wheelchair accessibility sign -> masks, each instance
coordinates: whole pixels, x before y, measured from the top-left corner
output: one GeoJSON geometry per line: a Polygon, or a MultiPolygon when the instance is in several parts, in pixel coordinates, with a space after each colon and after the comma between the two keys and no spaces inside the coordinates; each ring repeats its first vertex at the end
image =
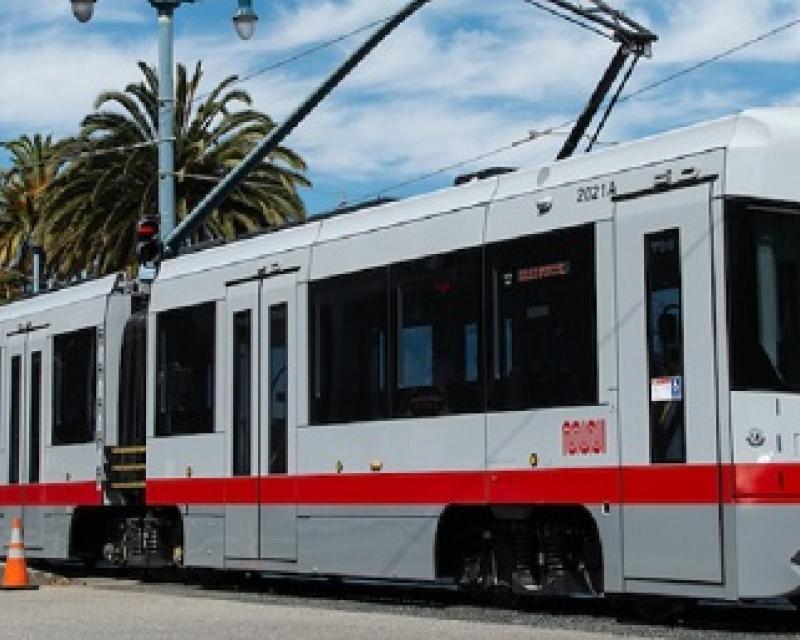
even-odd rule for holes
{"type": "Polygon", "coordinates": [[[656,402],[660,402],[683,401],[682,385],[682,376],[672,376],[670,377],[661,377],[651,379],[651,401],[656,402]]]}

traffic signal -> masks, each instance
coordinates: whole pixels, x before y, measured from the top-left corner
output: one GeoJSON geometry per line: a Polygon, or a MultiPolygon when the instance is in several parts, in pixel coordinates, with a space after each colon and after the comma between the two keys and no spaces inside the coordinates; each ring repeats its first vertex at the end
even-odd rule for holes
{"type": "Polygon", "coordinates": [[[158,216],[146,216],[137,223],[137,241],[136,252],[137,258],[140,264],[145,264],[152,263],[159,255],[161,250],[159,235],[159,220],[158,216]]]}

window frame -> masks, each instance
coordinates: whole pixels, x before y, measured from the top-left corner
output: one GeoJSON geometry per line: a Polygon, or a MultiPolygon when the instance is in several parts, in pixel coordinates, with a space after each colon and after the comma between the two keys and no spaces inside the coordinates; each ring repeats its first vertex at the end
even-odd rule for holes
{"type": "MultiPolygon", "coordinates": [[[[219,322],[217,301],[213,300],[183,306],[164,309],[156,313],[155,342],[155,369],[153,409],[155,413],[154,420],[154,437],[161,438],[206,435],[215,433],[217,429],[217,386],[219,381],[218,352],[218,340],[217,331],[219,322]],[[177,432],[171,420],[167,429],[164,424],[167,415],[173,413],[186,413],[186,411],[181,412],[171,411],[169,404],[166,411],[162,411],[162,403],[169,394],[168,390],[160,387],[162,375],[162,323],[169,316],[173,317],[183,314],[187,314],[199,310],[207,312],[212,324],[207,330],[210,337],[210,358],[206,363],[206,367],[210,362],[211,376],[209,387],[210,397],[210,407],[202,412],[206,414],[203,426],[189,430],[181,427],[177,432]]],[[[165,374],[163,384],[169,386],[169,380],[165,374]]],[[[195,371],[192,375],[199,375],[195,371]]]]}
{"type": "MultiPolygon", "coordinates": [[[[506,240],[489,243],[485,246],[484,261],[484,323],[488,329],[485,333],[485,365],[483,369],[486,391],[486,413],[519,412],[591,406],[598,406],[600,402],[600,350],[598,342],[598,278],[597,267],[598,249],[597,222],[591,222],[549,230],[544,232],[514,237],[506,240]],[[580,296],[588,286],[590,292],[589,313],[582,313],[582,317],[590,316],[585,326],[591,329],[585,337],[591,351],[585,360],[591,360],[591,372],[587,382],[587,389],[591,385],[591,392],[587,397],[571,402],[546,402],[541,404],[521,403],[512,403],[496,396],[503,392],[496,390],[500,382],[510,380],[510,373],[502,374],[501,345],[508,346],[508,335],[499,332],[504,323],[500,312],[501,302],[495,269],[498,265],[503,266],[503,261],[495,260],[495,256],[501,251],[507,253],[529,245],[532,264],[524,266],[519,264],[506,268],[518,273],[528,267],[549,267],[561,262],[574,262],[576,243],[575,237],[581,233],[588,245],[576,247],[580,249],[589,248],[588,257],[576,254],[583,259],[590,272],[583,277],[580,296]],[[557,241],[565,243],[564,259],[553,261],[551,247],[557,241]],[[533,246],[538,244],[548,247],[549,251],[541,252],[533,246]],[[500,377],[494,378],[495,370],[500,377]],[[537,258],[542,253],[547,257],[537,258]]],[[[511,264],[510,258],[504,264],[511,264]]],[[[576,288],[572,284],[570,292],[576,288]]]]}
{"type": "Polygon", "coordinates": [[[97,400],[98,396],[97,381],[98,377],[97,364],[98,342],[98,328],[96,324],[52,335],[52,361],[51,366],[52,378],[50,387],[51,391],[51,426],[50,433],[52,446],[57,447],[77,446],[89,444],[95,442],[98,415],[97,400]],[[66,439],[58,435],[58,425],[56,420],[60,413],[57,408],[57,404],[62,395],[58,388],[58,384],[61,378],[57,371],[59,364],[59,341],[71,337],[76,337],[80,334],[87,334],[91,335],[91,350],[88,364],[91,372],[91,378],[88,387],[91,398],[89,416],[89,424],[84,426],[86,430],[80,439],[66,439]]]}
{"type": "Polygon", "coordinates": [[[396,262],[310,281],[308,285],[308,426],[318,426],[409,419],[422,419],[452,416],[568,408],[600,405],[601,350],[598,344],[598,330],[599,298],[598,269],[599,239],[597,233],[597,220],[585,223],[457,249],[400,262],[396,262]],[[578,248],[590,248],[589,255],[582,257],[581,265],[588,269],[581,292],[585,289],[591,291],[590,309],[586,342],[591,349],[587,388],[591,385],[591,392],[586,397],[571,403],[552,403],[519,407],[500,407],[490,403],[490,380],[495,354],[493,345],[499,324],[495,298],[493,294],[491,254],[513,243],[550,244],[558,235],[565,238],[565,247],[571,251],[574,241],[568,240],[570,234],[585,233],[586,244],[578,248]],[[479,280],[474,293],[479,297],[477,323],[477,369],[472,380],[465,381],[476,385],[479,400],[474,409],[415,416],[397,415],[396,403],[399,386],[398,356],[401,324],[396,286],[396,272],[416,262],[433,258],[446,259],[470,252],[480,252],[479,280]],[[384,358],[385,396],[385,416],[334,420],[327,416],[321,417],[315,405],[321,377],[325,377],[320,358],[320,320],[317,316],[320,304],[337,303],[336,286],[377,272],[382,274],[387,283],[385,291],[387,312],[384,328],[387,346],[384,358]]]}

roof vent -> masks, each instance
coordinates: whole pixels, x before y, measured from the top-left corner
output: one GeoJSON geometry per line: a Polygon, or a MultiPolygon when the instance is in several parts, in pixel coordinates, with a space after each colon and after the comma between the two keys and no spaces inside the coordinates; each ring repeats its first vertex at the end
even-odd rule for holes
{"type": "Polygon", "coordinates": [[[476,181],[484,180],[517,171],[517,168],[511,167],[492,167],[483,170],[462,175],[456,177],[454,181],[454,186],[461,186],[476,181]]]}

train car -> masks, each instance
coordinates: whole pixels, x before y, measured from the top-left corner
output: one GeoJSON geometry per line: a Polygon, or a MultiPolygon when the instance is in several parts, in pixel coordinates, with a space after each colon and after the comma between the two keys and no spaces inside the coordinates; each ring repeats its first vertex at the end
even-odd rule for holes
{"type": "Polygon", "coordinates": [[[468,181],[455,188],[336,216],[164,260],[146,301],[109,279],[13,304],[0,311],[3,330],[0,474],[0,528],[21,511],[33,556],[237,570],[446,583],[480,591],[497,589],[526,594],[641,594],[740,601],[795,595],[800,591],[800,295],[800,110],[756,110],[553,164],[468,181]],[[96,385],[85,384],[63,351],[63,333],[94,326],[93,338],[72,342],[73,354],[94,352],[96,385]],[[64,399],[76,409],[82,444],[63,440],[64,399]],[[57,387],[67,371],[70,388],[57,387]]]}

